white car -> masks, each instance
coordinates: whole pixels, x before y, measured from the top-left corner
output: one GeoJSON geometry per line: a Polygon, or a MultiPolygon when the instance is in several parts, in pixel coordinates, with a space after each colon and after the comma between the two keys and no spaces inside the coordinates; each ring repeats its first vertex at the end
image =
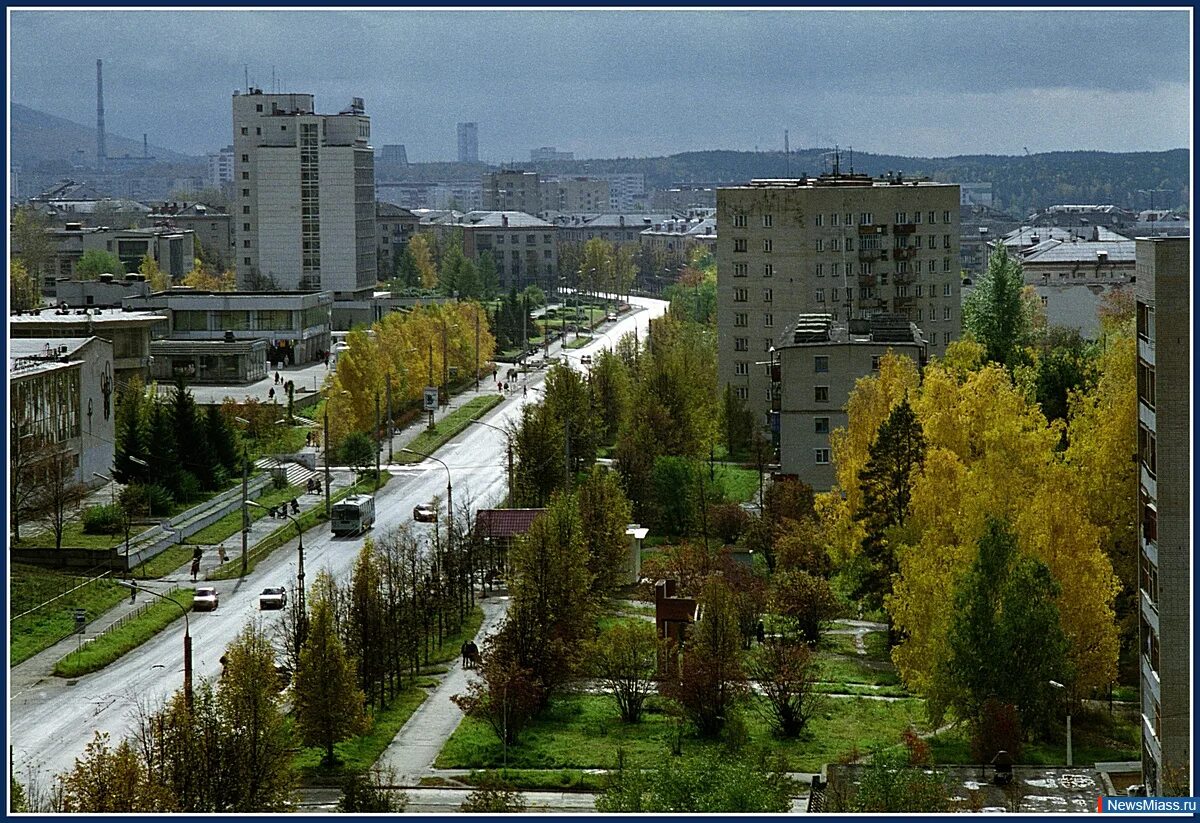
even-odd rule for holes
{"type": "Polygon", "coordinates": [[[417,522],[436,522],[437,518],[437,513],[433,506],[428,504],[420,504],[414,508],[413,515],[413,519],[417,522]]]}
{"type": "Polygon", "coordinates": [[[616,313],[610,312],[606,316],[606,320],[611,322],[612,321],[616,321],[617,317],[616,313]]]}
{"type": "Polygon", "coordinates": [[[283,587],[269,587],[264,589],[259,598],[259,610],[279,609],[283,609],[286,605],[287,600],[286,589],[283,587]]]}
{"type": "Polygon", "coordinates": [[[193,601],[193,611],[212,611],[216,610],[219,604],[219,593],[215,588],[209,587],[200,587],[195,590],[193,601]]]}

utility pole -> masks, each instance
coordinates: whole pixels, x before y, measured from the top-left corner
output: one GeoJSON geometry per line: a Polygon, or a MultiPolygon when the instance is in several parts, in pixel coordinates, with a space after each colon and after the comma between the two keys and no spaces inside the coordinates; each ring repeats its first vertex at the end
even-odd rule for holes
{"type": "Polygon", "coordinates": [[[476,392],[478,393],[480,389],[480,319],[480,310],[475,311],[475,349],[476,371],[476,392]]]}
{"type": "Polygon", "coordinates": [[[325,512],[327,520],[331,519],[330,477],[329,432],[328,398],[324,407],[324,428],[322,445],[323,445],[325,468],[325,512]]]}
{"type": "MultiPolygon", "coordinates": [[[[427,386],[433,386],[433,356],[434,352],[432,338],[429,343],[428,376],[428,381],[427,386]]],[[[435,413],[433,407],[429,411],[428,429],[433,429],[435,424],[434,417],[435,413]]]]}
{"type": "Polygon", "coordinates": [[[241,556],[242,576],[246,575],[248,568],[248,535],[250,526],[248,512],[248,473],[249,465],[248,456],[244,446],[242,464],[242,505],[241,556]]]}
{"type": "Polygon", "coordinates": [[[387,426],[389,457],[389,464],[393,463],[393,434],[392,395],[391,376],[389,372],[386,390],[387,414],[387,426]]]}
{"type": "Polygon", "coordinates": [[[380,477],[380,454],[382,449],[382,445],[379,440],[380,426],[380,400],[378,390],[375,393],[375,427],[376,435],[375,462],[376,466],[375,489],[378,490],[380,477]]]}

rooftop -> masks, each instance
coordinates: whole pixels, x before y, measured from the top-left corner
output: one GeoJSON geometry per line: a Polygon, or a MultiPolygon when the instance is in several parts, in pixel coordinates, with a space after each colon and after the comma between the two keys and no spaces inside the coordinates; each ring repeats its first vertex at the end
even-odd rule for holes
{"type": "Polygon", "coordinates": [[[851,320],[844,324],[834,321],[832,315],[827,313],[798,314],[796,321],[785,329],[779,348],[789,348],[809,345],[827,345],[831,343],[864,344],[892,343],[896,344],[925,345],[925,340],[919,327],[902,315],[879,313],[866,320],[851,320]]]}
{"type": "Polygon", "coordinates": [[[42,308],[28,312],[11,314],[9,319],[10,330],[15,326],[75,325],[89,322],[96,325],[148,325],[167,320],[167,316],[147,311],[124,311],[120,309],[66,309],[42,308]]]}
{"type": "Polygon", "coordinates": [[[1136,245],[1134,240],[1106,241],[1075,240],[1071,241],[1054,239],[1044,241],[1022,253],[1022,263],[1094,263],[1101,258],[1106,258],[1108,262],[1134,262],[1136,255],[1136,245]]]}
{"type": "Polygon", "coordinates": [[[552,228],[553,224],[527,213],[518,211],[472,211],[461,216],[460,224],[481,227],[532,228],[552,228]]]}
{"type": "Polygon", "coordinates": [[[476,518],[476,529],[478,533],[487,537],[500,538],[509,538],[527,533],[534,519],[544,512],[545,508],[526,508],[524,509],[482,509],[477,511],[476,518]]]}

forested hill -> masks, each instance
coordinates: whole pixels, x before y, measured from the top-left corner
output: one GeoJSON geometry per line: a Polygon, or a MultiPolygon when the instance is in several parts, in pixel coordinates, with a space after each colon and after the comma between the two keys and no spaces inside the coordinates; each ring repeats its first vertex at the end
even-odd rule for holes
{"type": "MultiPolygon", "coordinates": [[[[1186,148],[1159,152],[1114,153],[1087,151],[1057,152],[1020,156],[974,155],[934,158],[874,154],[841,150],[841,169],[875,175],[901,171],[908,177],[926,176],[935,180],[960,183],[992,183],[996,208],[1019,214],[1054,204],[1069,203],[1115,204],[1131,208],[1149,208],[1149,191],[1154,189],[1154,206],[1170,208],[1187,204],[1190,192],[1189,154],[1186,148]]],[[[596,159],[546,163],[522,163],[520,167],[545,173],[574,174],[629,172],[645,174],[647,187],[664,188],[681,185],[732,185],[758,177],[776,177],[818,174],[829,169],[831,161],[829,150],[809,149],[791,152],[790,164],[783,152],[708,151],[682,153],[664,157],[596,159]]],[[[485,166],[458,164],[414,164],[395,176],[401,179],[478,179],[485,166]]]]}

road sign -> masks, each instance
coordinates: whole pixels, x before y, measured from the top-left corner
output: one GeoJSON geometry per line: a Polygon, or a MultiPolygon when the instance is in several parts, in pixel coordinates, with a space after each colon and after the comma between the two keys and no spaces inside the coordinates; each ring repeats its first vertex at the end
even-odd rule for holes
{"type": "Polygon", "coordinates": [[[85,630],[87,621],[85,609],[74,609],[75,632],[82,634],[85,630]]]}
{"type": "Polygon", "coordinates": [[[426,411],[434,411],[438,408],[439,391],[436,386],[429,386],[424,389],[423,402],[423,409],[426,411]]]}

